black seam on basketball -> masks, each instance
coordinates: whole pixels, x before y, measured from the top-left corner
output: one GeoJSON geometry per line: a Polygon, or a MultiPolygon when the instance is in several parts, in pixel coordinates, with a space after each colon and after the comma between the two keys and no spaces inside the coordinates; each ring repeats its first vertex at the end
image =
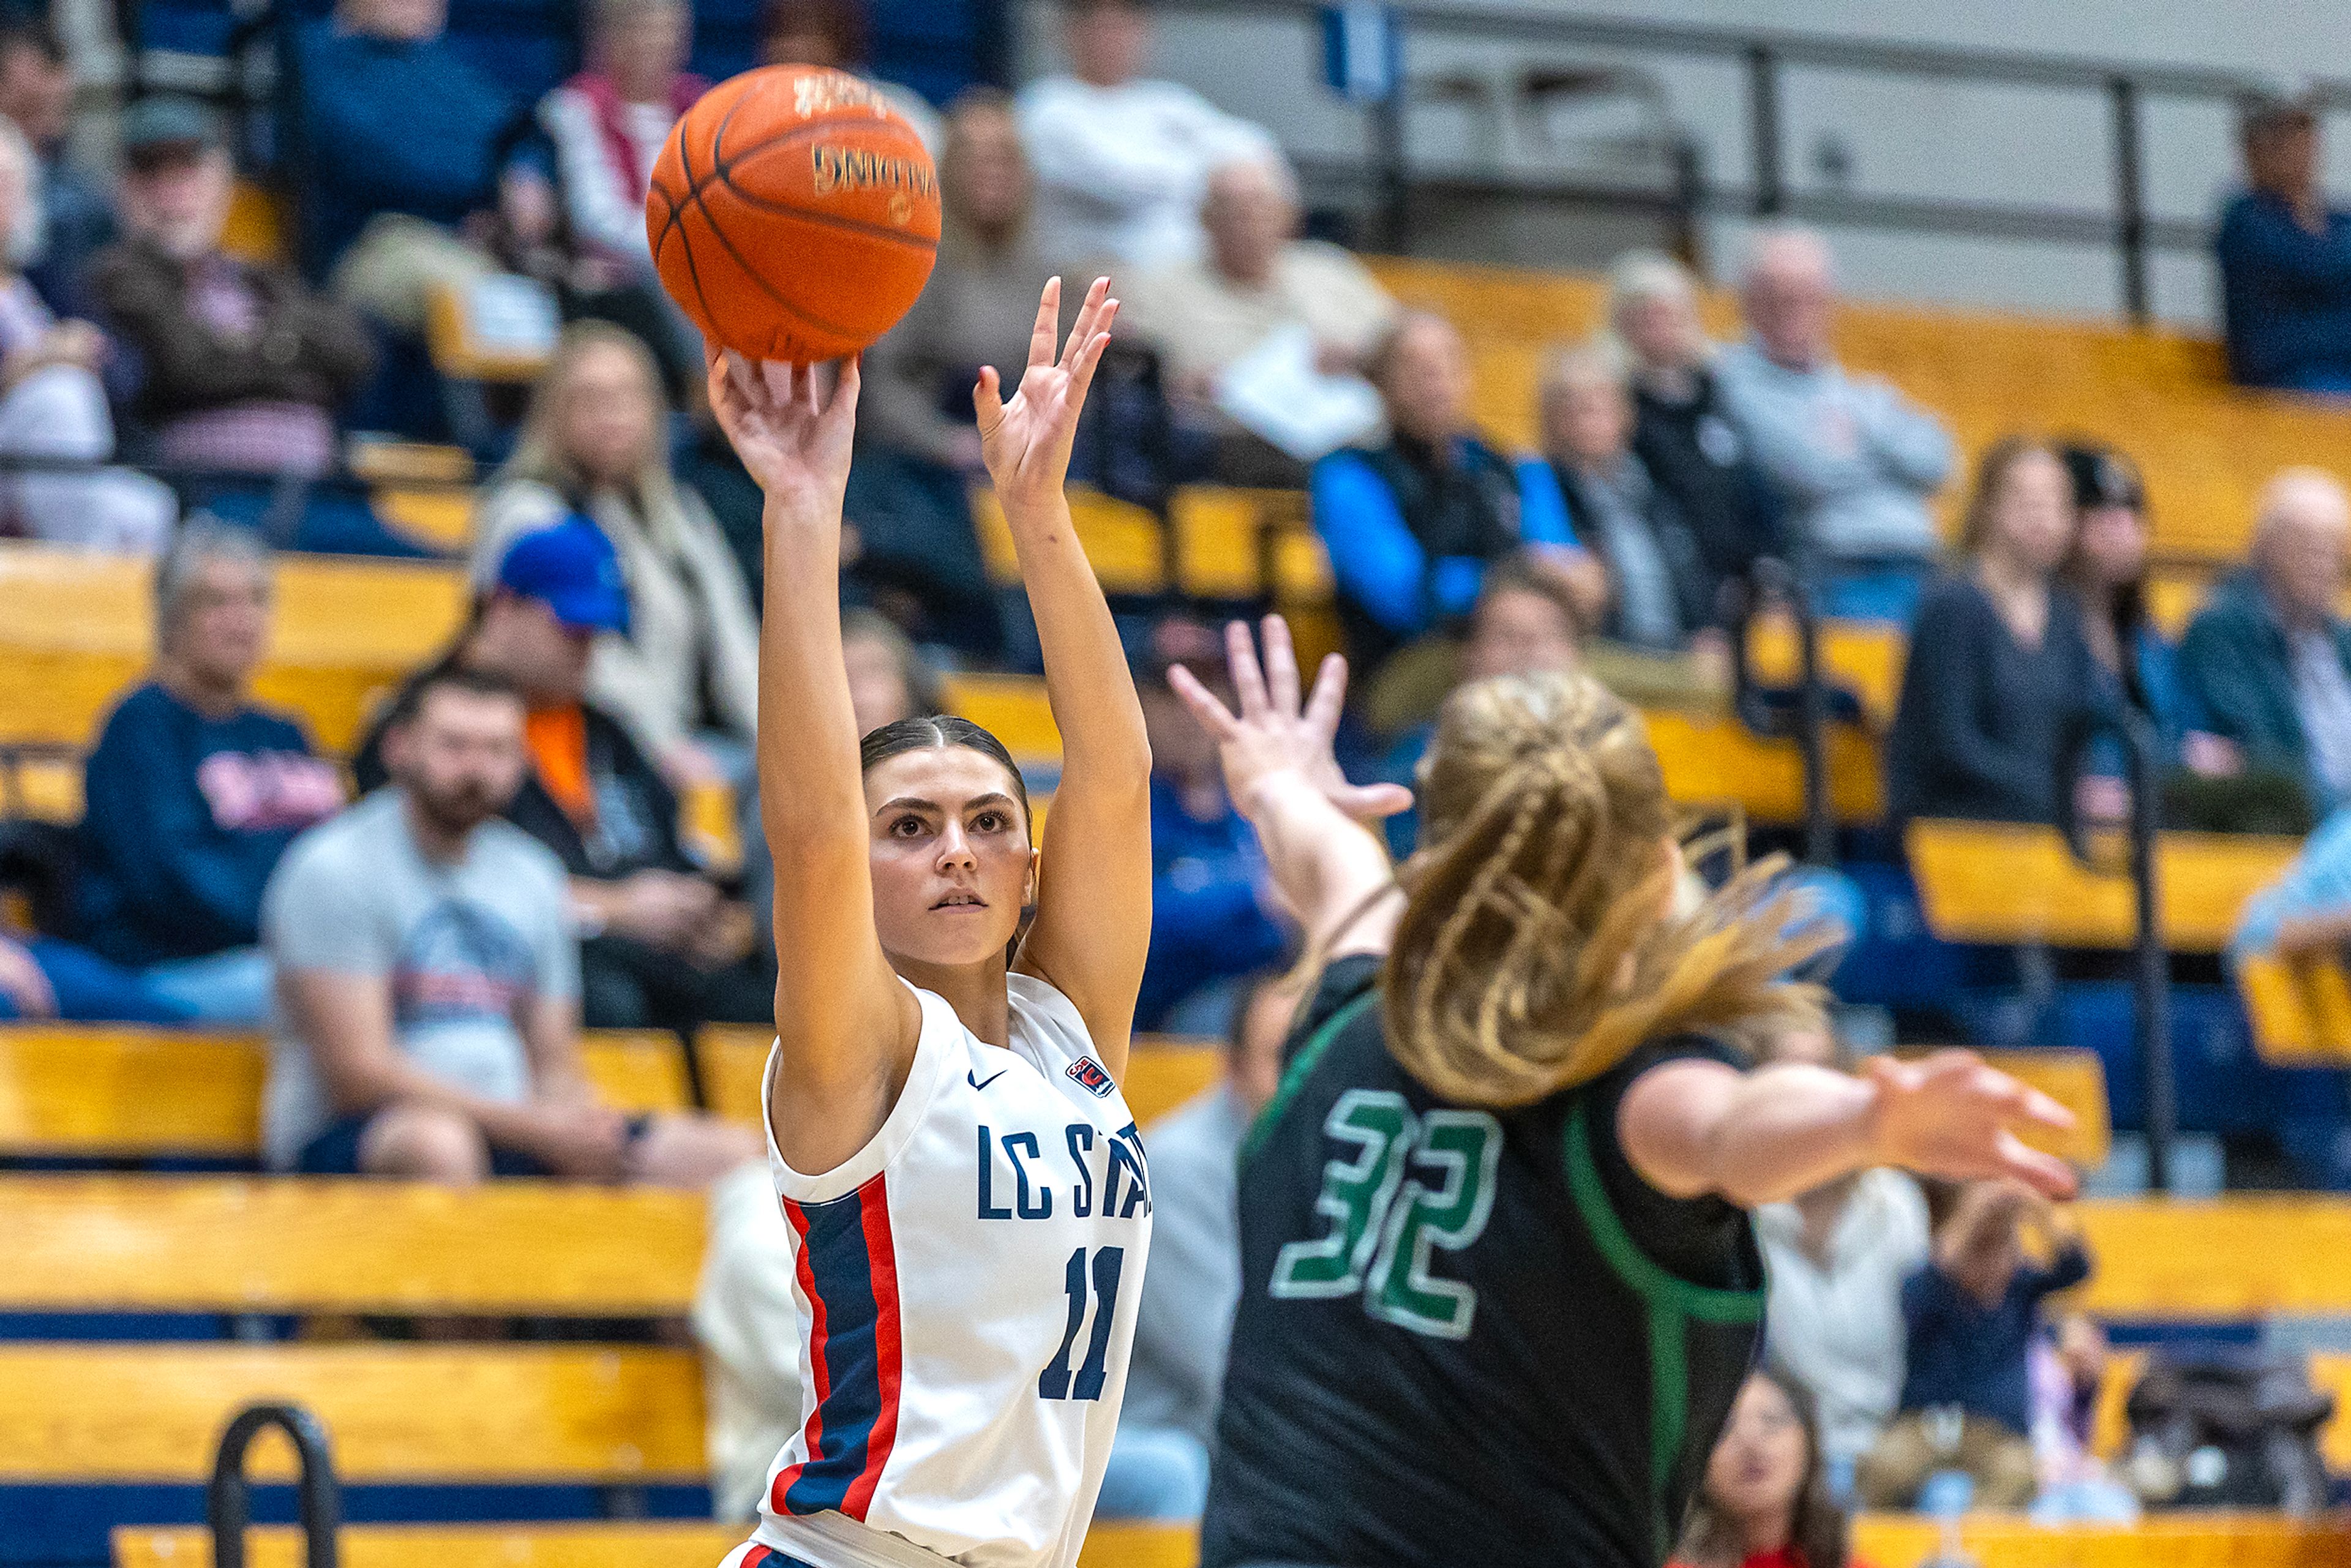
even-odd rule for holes
{"type": "MultiPolygon", "coordinates": [[[[664,242],[673,227],[681,231],[678,236],[703,319],[716,331],[716,318],[711,310],[689,240],[682,232],[683,212],[673,199],[671,225],[664,230],[664,242]]],[[[692,178],[687,151],[681,137],[680,145],[680,162],[690,182],[692,178]]],[[[655,266],[658,270],[660,250],[657,246],[654,252],[655,266]]],[[[712,219],[712,228],[716,231],[716,224],[712,219]]],[[[710,219],[705,208],[703,215],[710,219]]]]}
{"type": "MultiPolygon", "coordinates": [[[[725,180],[729,193],[753,210],[802,218],[935,254],[936,241],[862,220],[816,212],[757,196],[732,184],[730,172],[739,164],[761,153],[833,129],[831,124],[803,125],[732,154],[722,153],[724,132],[739,105],[730,107],[713,136],[714,166],[705,176],[695,177],[687,170],[688,189],[683,195],[710,215],[703,193],[712,184],[725,180]]],[[[684,143],[681,138],[681,162],[684,165],[684,143]]]]}

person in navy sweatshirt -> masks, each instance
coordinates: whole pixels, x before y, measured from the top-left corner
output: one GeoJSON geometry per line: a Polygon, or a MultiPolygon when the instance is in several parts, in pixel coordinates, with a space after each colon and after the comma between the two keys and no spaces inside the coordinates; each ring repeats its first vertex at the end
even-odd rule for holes
{"type": "Polygon", "coordinates": [[[2240,123],[2247,189],[2225,207],[2214,242],[2221,277],[2225,337],[2231,377],[2241,384],[2351,395],[2351,214],[2330,207],[2319,180],[2323,162],[2315,107],[2304,97],[2265,97],[2247,102],[2240,123]]]}
{"type": "Polygon", "coordinates": [[[317,757],[298,723],[251,702],[251,680],[266,650],[271,579],[266,550],[253,533],[200,518],[188,524],[159,568],[156,582],[157,654],[152,676],[117,705],[87,762],[78,902],[82,935],[89,946],[111,962],[142,973],[152,989],[206,1024],[256,1025],[266,1017],[271,987],[268,963],[257,945],[262,891],[293,837],[341,808],[343,789],[333,767],[317,757]]]}

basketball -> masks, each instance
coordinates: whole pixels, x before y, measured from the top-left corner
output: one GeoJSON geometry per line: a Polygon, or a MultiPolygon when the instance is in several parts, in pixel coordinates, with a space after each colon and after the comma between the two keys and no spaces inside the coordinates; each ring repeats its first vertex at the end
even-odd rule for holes
{"type": "Polygon", "coordinates": [[[730,78],[700,99],[674,127],[653,173],[645,219],[653,255],[664,287],[709,340],[755,359],[815,363],[857,352],[882,336],[910,309],[932,271],[940,231],[940,203],[934,164],[914,127],[867,84],[841,71],[777,65],[730,78]]]}

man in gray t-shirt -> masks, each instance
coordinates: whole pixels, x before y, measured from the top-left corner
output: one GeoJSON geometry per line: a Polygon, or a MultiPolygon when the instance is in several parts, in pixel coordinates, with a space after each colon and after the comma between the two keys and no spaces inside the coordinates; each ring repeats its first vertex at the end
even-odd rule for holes
{"type": "Polygon", "coordinates": [[[695,1186],[760,1151],[747,1132],[695,1117],[628,1118],[597,1103],[581,1070],[578,1034],[579,960],[564,870],[551,851],[496,816],[519,786],[525,768],[524,707],[511,690],[477,675],[448,671],[427,676],[402,697],[384,745],[393,781],[294,843],[264,895],[262,936],[278,976],[272,1064],[264,1109],[264,1150],[273,1168],[468,1182],[488,1174],[641,1179],[695,1186]]]}

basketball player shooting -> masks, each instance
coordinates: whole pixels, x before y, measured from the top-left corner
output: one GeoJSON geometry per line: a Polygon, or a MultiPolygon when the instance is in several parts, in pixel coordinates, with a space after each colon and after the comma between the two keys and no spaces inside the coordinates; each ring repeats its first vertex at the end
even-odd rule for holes
{"type": "Polygon", "coordinates": [[[767,594],[762,633],[758,758],[763,825],[776,861],[777,1039],[765,1082],[770,1165],[793,1238],[803,1341],[805,1424],[777,1458],[757,1532],[726,1568],[900,1568],[959,1557],[1017,1568],[1070,1568],[1085,1533],[1116,1426],[1150,1227],[1151,1199],[1141,1143],[1119,1090],[1149,937],[1149,754],[1140,706],[1110,612],[1075,535],[1062,488],[1076,423],[1118,306],[1097,280],[1058,357],[1059,279],[1044,287],[1027,369],[1008,400],[991,370],[974,391],[986,461],[1010,528],[1043,648],[1048,692],[1065,749],[1050,847],[1038,851],[1021,776],[996,737],[957,718],[910,718],[858,739],[842,657],[838,580],[842,506],[860,380],[852,359],[827,401],[810,368],[714,359],[709,387],[721,424],[766,495],[767,594]]]}

